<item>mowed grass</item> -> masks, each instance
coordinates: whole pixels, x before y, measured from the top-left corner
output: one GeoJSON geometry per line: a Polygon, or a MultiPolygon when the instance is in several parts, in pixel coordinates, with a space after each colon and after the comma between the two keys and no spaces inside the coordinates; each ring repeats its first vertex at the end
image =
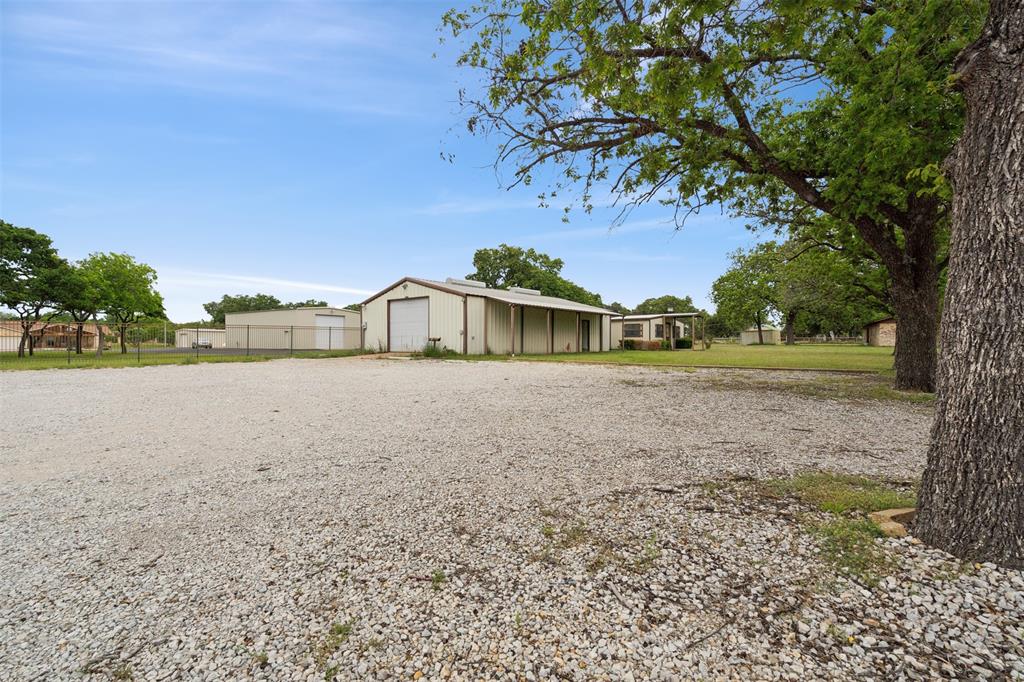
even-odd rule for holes
{"type": "Polygon", "coordinates": [[[15,353],[0,353],[0,371],[40,370],[45,369],[75,369],[133,367],[163,365],[208,363],[261,362],[270,360],[292,358],[311,359],[345,357],[363,354],[362,350],[297,351],[293,354],[255,354],[249,355],[193,354],[145,353],[138,354],[131,352],[124,354],[108,351],[98,357],[91,352],[80,355],[72,354],[69,365],[67,353],[45,351],[36,353],[33,357],[18,358],[15,353]]]}
{"type": "MultiPolygon", "coordinates": [[[[714,344],[707,350],[643,351],[613,351],[602,353],[573,353],[549,355],[518,355],[517,359],[530,361],[596,363],[681,367],[723,367],[836,370],[882,373],[891,371],[893,367],[892,348],[839,344],[764,345],[714,344]]],[[[469,359],[483,359],[506,360],[507,356],[477,356],[469,359]]]]}

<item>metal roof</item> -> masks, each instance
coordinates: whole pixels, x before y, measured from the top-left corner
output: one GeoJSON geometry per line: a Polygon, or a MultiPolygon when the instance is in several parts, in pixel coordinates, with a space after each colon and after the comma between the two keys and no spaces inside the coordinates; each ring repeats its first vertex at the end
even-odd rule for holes
{"type": "Polygon", "coordinates": [[[477,296],[512,304],[533,307],[608,315],[613,315],[613,311],[560,298],[528,293],[524,289],[511,290],[460,284],[456,282],[442,282],[411,277],[406,277],[363,302],[366,304],[388,291],[407,281],[454,294],[464,296],[468,295],[477,296]]]}
{"type": "Polygon", "coordinates": [[[646,320],[667,317],[671,318],[686,317],[697,317],[701,316],[701,312],[683,312],[679,313],[638,314],[617,315],[612,318],[614,320],[646,320]]]}

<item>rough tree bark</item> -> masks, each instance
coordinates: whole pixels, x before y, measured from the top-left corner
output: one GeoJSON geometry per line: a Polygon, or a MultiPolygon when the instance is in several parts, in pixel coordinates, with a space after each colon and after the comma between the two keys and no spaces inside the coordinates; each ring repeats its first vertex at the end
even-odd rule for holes
{"type": "Polygon", "coordinates": [[[764,342],[763,340],[762,321],[762,317],[760,313],[756,314],[754,319],[758,334],[758,344],[763,346],[764,342]]]}
{"type": "Polygon", "coordinates": [[[786,345],[795,345],[795,320],[797,315],[797,311],[790,311],[786,313],[785,320],[785,341],[786,345]]]}
{"type": "Polygon", "coordinates": [[[954,191],[949,274],[942,325],[942,352],[939,366],[937,407],[915,532],[922,540],[965,559],[988,561],[1019,568],[1024,567],[1024,334],[1020,333],[1024,312],[1024,4],[1018,0],[992,0],[983,36],[960,56],[958,63],[959,82],[968,105],[964,134],[946,164],[954,191]]]}

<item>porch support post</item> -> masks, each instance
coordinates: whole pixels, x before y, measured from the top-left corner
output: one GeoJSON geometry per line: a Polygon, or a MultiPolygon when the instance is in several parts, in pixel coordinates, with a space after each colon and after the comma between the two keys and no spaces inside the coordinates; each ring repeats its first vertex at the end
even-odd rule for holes
{"type": "Polygon", "coordinates": [[[696,343],[695,334],[695,317],[691,316],[690,318],[691,324],[690,323],[691,331],[691,351],[697,351],[696,343]]]}
{"type": "Polygon", "coordinates": [[[554,354],[553,345],[553,310],[549,309],[547,312],[547,318],[548,354],[554,354]]]}
{"type": "Polygon", "coordinates": [[[576,351],[577,353],[581,352],[580,345],[580,326],[581,328],[580,314],[578,311],[576,314],[576,351]]]}
{"type": "Polygon", "coordinates": [[[510,316],[510,347],[511,351],[510,353],[513,357],[515,354],[514,339],[515,335],[514,330],[515,324],[515,304],[509,304],[510,316]]]}

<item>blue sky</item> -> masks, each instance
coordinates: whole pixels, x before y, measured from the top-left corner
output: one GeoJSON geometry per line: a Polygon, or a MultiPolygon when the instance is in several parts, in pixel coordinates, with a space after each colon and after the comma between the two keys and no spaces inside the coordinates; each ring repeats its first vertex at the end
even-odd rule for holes
{"type": "Polygon", "coordinates": [[[0,215],[9,222],[49,233],[63,256],[74,260],[94,251],[127,252],[156,268],[170,318],[181,322],[201,317],[202,303],[227,294],[267,292],[289,301],[320,297],[336,305],[357,301],[404,275],[438,278],[468,274],[474,250],[504,242],[544,251],[565,261],[564,275],[605,298],[631,305],[660,294],[690,295],[705,307],[711,282],[726,268],[728,252],[756,241],[740,224],[717,211],[706,211],[675,233],[668,210],[658,205],[638,208],[621,227],[611,227],[618,209],[600,206],[590,215],[573,211],[569,225],[561,221],[561,204],[537,208],[537,187],[505,190],[492,164],[497,140],[468,136],[456,103],[458,87],[474,83],[475,74],[454,67],[454,45],[439,45],[436,28],[447,3],[304,3],[8,2],[2,3],[2,133],[0,153],[0,215]]]}

